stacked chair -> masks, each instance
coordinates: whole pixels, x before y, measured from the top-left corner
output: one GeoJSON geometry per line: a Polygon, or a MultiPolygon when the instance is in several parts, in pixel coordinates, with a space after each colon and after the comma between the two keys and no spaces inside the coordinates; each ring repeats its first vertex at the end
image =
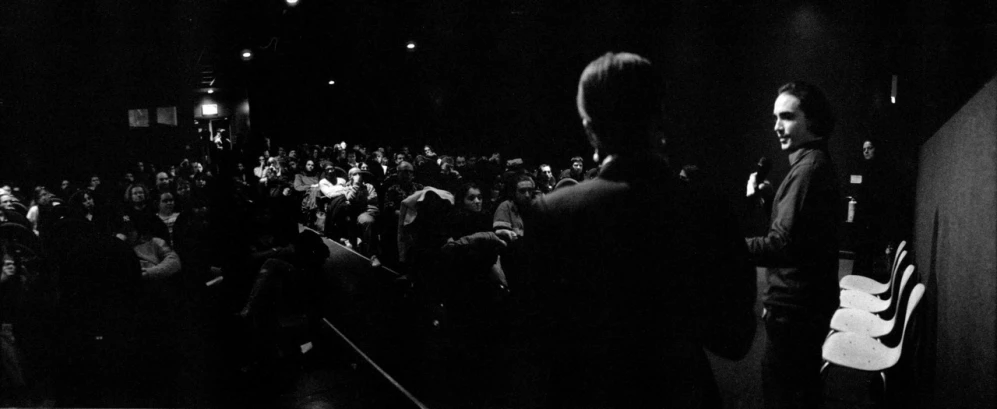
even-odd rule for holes
{"type": "Polygon", "coordinates": [[[925,286],[912,280],[916,266],[912,264],[907,265],[898,281],[897,277],[907,253],[904,249],[905,241],[898,246],[891,270],[891,279],[884,284],[865,277],[851,275],[843,277],[840,283],[841,290],[840,307],[831,320],[831,330],[824,343],[822,353],[825,363],[821,369],[822,373],[832,364],[863,371],[878,372],[883,382],[883,390],[886,390],[886,370],[896,365],[900,358],[904,342],[913,314],[923,295],[925,286]]]}

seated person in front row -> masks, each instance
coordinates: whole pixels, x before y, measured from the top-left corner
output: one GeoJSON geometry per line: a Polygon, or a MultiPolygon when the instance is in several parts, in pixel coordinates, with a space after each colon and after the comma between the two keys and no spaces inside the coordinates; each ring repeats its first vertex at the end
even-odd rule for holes
{"type": "Polygon", "coordinates": [[[493,229],[497,232],[505,230],[511,231],[513,239],[524,235],[525,231],[522,216],[522,211],[529,208],[535,194],[535,185],[532,177],[526,173],[515,178],[515,184],[509,187],[514,189],[510,195],[512,199],[502,202],[495,211],[493,219],[493,229]]]}

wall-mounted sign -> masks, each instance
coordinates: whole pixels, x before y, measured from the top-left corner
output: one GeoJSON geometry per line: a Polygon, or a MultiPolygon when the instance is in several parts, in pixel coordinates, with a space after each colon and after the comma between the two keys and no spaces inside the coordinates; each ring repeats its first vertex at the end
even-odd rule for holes
{"type": "Polygon", "coordinates": [[[216,104],[203,104],[201,107],[203,116],[210,116],[217,115],[218,113],[218,105],[216,104]]]}
{"type": "Polygon", "coordinates": [[[851,175],[850,178],[850,183],[853,184],[861,184],[862,182],[862,175],[851,175]]]}

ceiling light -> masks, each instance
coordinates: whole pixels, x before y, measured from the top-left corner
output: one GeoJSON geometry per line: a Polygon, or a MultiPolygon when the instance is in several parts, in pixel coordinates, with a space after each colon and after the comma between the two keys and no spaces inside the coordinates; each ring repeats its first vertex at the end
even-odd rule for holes
{"type": "Polygon", "coordinates": [[[297,4],[298,2],[298,0],[286,0],[287,4],[291,6],[293,6],[297,4]]]}
{"type": "Polygon", "coordinates": [[[414,50],[416,47],[416,46],[415,42],[411,41],[407,43],[406,48],[410,50],[414,50]]]}
{"type": "Polygon", "coordinates": [[[248,49],[244,49],[241,54],[242,59],[245,61],[252,59],[253,55],[251,51],[248,49]]]}

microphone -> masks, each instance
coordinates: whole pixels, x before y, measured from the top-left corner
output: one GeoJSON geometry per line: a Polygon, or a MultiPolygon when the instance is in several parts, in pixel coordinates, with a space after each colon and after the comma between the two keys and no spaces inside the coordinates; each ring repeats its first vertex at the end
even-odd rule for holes
{"type": "Polygon", "coordinates": [[[768,174],[771,169],[771,164],[770,160],[766,157],[761,157],[757,163],[756,176],[756,183],[760,183],[766,179],[768,174]]]}

